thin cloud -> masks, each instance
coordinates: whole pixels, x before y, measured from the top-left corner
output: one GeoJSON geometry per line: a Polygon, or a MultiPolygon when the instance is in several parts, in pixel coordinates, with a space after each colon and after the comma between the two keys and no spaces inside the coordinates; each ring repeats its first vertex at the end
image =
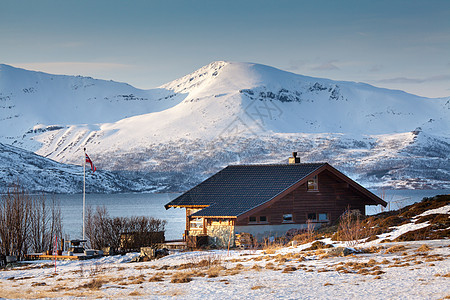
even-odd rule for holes
{"type": "Polygon", "coordinates": [[[378,72],[382,70],[383,68],[383,66],[381,65],[376,65],[372,66],[369,70],[369,72],[378,72]]]}
{"type": "Polygon", "coordinates": [[[305,65],[306,64],[305,61],[301,60],[289,60],[289,65],[286,69],[286,70],[291,71],[297,71],[302,69],[305,65]]]}
{"type": "Polygon", "coordinates": [[[71,74],[87,74],[95,72],[121,69],[125,69],[134,67],[134,66],[125,64],[113,63],[84,62],[42,62],[40,63],[24,63],[14,64],[14,66],[30,70],[41,71],[56,74],[62,74],[66,75],[71,74]]]}
{"type": "Polygon", "coordinates": [[[437,75],[435,76],[423,78],[415,78],[399,77],[387,79],[378,80],[377,82],[382,83],[395,83],[414,84],[430,82],[437,82],[450,80],[450,75],[437,75]]]}
{"type": "Polygon", "coordinates": [[[322,71],[337,70],[341,70],[336,65],[331,62],[329,62],[311,68],[311,70],[318,71],[322,71]]]}

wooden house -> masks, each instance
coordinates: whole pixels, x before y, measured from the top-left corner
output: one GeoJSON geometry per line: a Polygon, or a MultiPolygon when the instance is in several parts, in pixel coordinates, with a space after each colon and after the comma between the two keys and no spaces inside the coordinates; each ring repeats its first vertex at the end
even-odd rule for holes
{"type": "Polygon", "coordinates": [[[333,167],[327,163],[301,163],[295,153],[289,160],[289,164],[269,165],[235,165],[229,166],[219,172],[165,205],[165,208],[176,207],[186,209],[186,223],[185,238],[192,236],[208,236],[208,243],[221,247],[225,247],[229,244],[234,245],[235,234],[244,233],[249,233],[256,238],[284,235],[290,229],[305,229],[308,221],[318,226],[336,221],[347,209],[358,210],[365,215],[365,205],[381,205],[386,206],[387,203],[333,167]]]}

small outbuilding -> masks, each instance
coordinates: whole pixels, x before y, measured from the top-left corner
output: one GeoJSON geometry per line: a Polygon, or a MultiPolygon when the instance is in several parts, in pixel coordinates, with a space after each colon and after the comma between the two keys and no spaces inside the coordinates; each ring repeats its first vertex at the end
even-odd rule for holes
{"type": "Polygon", "coordinates": [[[387,205],[387,203],[333,167],[327,163],[301,163],[294,151],[293,157],[289,158],[289,164],[265,165],[232,165],[225,168],[196,186],[165,205],[165,208],[176,207],[186,209],[186,220],[185,239],[194,236],[207,240],[209,244],[219,247],[233,246],[236,234],[247,233],[256,238],[282,236],[288,231],[294,229],[306,229],[308,223],[313,223],[316,227],[336,221],[347,209],[358,210],[364,215],[366,205],[387,205]]]}

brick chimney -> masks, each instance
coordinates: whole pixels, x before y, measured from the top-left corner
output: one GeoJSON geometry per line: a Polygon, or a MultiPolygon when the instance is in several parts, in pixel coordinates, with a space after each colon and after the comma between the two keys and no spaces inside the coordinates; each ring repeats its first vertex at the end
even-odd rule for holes
{"type": "Polygon", "coordinates": [[[297,152],[292,152],[292,157],[289,157],[289,164],[299,164],[300,162],[300,157],[297,157],[297,152]]]}

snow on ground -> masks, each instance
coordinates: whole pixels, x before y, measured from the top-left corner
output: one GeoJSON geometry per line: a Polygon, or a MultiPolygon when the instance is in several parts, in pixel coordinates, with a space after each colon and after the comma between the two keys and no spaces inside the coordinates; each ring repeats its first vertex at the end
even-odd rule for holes
{"type": "Polygon", "coordinates": [[[228,252],[223,250],[176,253],[155,261],[139,263],[127,263],[138,253],[77,262],[58,261],[56,275],[52,261],[45,261],[7,271],[0,272],[0,298],[7,298],[71,298],[76,297],[99,298],[126,298],[133,297],[151,299],[171,298],[188,299],[200,298],[207,299],[244,299],[251,298],[284,299],[354,299],[358,298],[375,299],[440,299],[450,295],[448,290],[450,269],[449,256],[450,240],[445,240],[431,241],[409,242],[386,244],[380,252],[351,255],[344,257],[322,257],[326,250],[310,251],[299,251],[300,247],[285,248],[270,255],[263,251],[235,250],[228,252]],[[215,266],[200,267],[202,260],[216,260],[223,269],[216,278],[210,270],[215,266]],[[184,283],[171,283],[174,274],[191,274],[192,281],[184,283]],[[407,248],[399,252],[389,253],[385,251],[393,245],[403,245],[407,248]],[[432,249],[424,252],[416,251],[422,245],[427,245],[432,249]],[[160,276],[163,281],[149,282],[151,277],[160,276]],[[345,266],[361,264],[360,268],[353,269],[345,266]],[[184,269],[180,266],[189,263],[193,265],[184,269]],[[199,273],[212,274],[208,277],[199,273]]]}
{"type": "MultiPolygon", "coordinates": [[[[123,256],[112,256],[85,261],[57,261],[56,270],[53,261],[32,262],[24,266],[0,271],[0,298],[92,298],[199,299],[246,299],[250,298],[285,299],[442,299],[450,296],[450,239],[403,242],[379,242],[388,239],[393,239],[405,232],[416,229],[426,223],[415,224],[411,223],[396,227],[388,234],[380,235],[378,240],[351,246],[358,252],[345,256],[333,255],[332,248],[308,250],[312,243],[302,245],[261,250],[223,250],[176,252],[157,260],[136,263],[130,262],[139,255],[133,252],[123,256]]],[[[339,247],[345,247],[346,243],[323,239],[324,243],[339,247]]],[[[448,206],[427,212],[449,213],[448,206]]]]}
{"type": "Polygon", "coordinates": [[[435,209],[428,210],[421,214],[415,217],[417,218],[423,216],[434,214],[450,214],[450,205],[448,205],[435,209]]]}

